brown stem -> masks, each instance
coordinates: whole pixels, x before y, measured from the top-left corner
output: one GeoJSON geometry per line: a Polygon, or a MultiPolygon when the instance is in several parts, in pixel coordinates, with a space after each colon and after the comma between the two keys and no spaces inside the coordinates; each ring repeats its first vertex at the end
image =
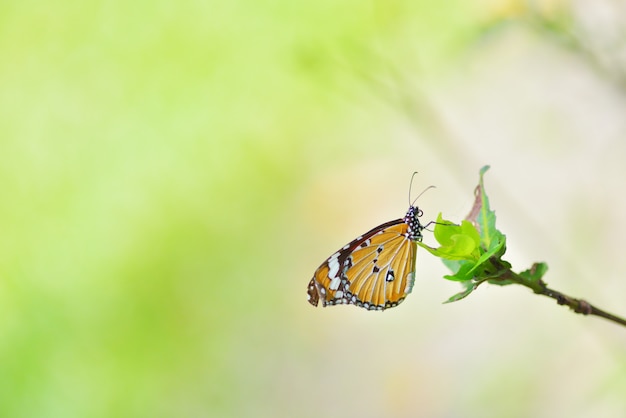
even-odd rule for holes
{"type": "Polygon", "coordinates": [[[543,290],[538,292],[534,289],[536,293],[555,299],[559,305],[566,305],[575,312],[585,315],[593,315],[601,317],[619,324],[626,327],[626,320],[602,310],[582,299],[573,298],[562,293],[549,288],[543,285],[543,290]]]}
{"type": "MultiPolygon", "coordinates": [[[[565,305],[575,312],[581,314],[598,316],[626,327],[626,319],[617,316],[602,310],[596,307],[583,299],[579,299],[571,297],[560,292],[549,288],[543,280],[528,280],[521,275],[516,273],[511,270],[509,265],[496,257],[491,257],[490,262],[496,271],[495,276],[496,281],[511,281],[529,288],[535,293],[540,294],[555,299],[559,305],[565,305]]],[[[491,277],[486,280],[493,280],[495,278],[491,277]]]]}

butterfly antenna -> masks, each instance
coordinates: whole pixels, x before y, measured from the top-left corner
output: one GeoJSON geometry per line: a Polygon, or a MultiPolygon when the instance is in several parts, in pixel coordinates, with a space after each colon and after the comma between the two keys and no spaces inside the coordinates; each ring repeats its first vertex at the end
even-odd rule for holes
{"type": "Polygon", "coordinates": [[[413,180],[416,174],[418,174],[417,170],[416,172],[413,173],[411,178],[410,183],[408,197],[409,205],[412,206],[411,200],[411,196],[412,186],[413,180]]]}
{"type": "Polygon", "coordinates": [[[437,187],[433,185],[426,187],[411,203],[410,205],[413,206],[414,204],[421,195],[423,195],[427,190],[437,187]]]}

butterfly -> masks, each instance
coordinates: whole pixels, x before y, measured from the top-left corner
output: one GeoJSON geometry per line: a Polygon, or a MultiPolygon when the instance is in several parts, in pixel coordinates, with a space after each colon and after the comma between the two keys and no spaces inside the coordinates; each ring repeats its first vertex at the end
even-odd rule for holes
{"type": "MultiPolygon", "coordinates": [[[[414,284],[417,243],[423,240],[422,232],[430,223],[425,226],[421,224],[419,219],[423,214],[422,210],[411,202],[409,197],[409,208],[404,217],[384,223],[358,237],[333,254],[318,267],[308,285],[307,293],[309,303],[316,307],[321,300],[322,306],[345,304],[352,304],[370,310],[382,310],[394,307],[401,303],[412,290],[414,284]]],[[[418,196],[434,186],[430,186],[418,196]]]]}

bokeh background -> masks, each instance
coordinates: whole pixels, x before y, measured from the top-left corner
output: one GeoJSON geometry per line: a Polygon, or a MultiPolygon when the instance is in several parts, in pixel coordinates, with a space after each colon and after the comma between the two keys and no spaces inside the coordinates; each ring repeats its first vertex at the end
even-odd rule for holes
{"type": "Polygon", "coordinates": [[[447,272],[439,261],[420,250],[415,290],[400,307],[379,313],[344,306],[317,310],[306,302],[306,286],[314,270],[329,255],[362,232],[406,213],[410,173],[418,170],[413,195],[432,183],[438,187],[419,198],[427,221],[438,214],[458,221],[469,211],[480,166],[491,164],[485,183],[508,243],[507,259],[520,271],[535,261],[549,262],[548,284],[619,315],[626,315],[623,238],[626,226],[626,3],[616,0],[330,1],[115,1],[1,2],[0,10],[0,417],[590,417],[626,417],[626,329],[604,320],[576,315],[525,288],[485,286],[460,303],[441,304],[460,288],[441,278],[447,272]]]}

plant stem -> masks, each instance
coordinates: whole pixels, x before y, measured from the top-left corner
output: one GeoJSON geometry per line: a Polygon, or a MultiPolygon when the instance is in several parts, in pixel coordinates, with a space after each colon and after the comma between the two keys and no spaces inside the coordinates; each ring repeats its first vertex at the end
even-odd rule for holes
{"type": "Polygon", "coordinates": [[[542,291],[538,292],[533,289],[536,293],[555,299],[559,305],[566,305],[575,312],[585,315],[593,315],[601,317],[614,322],[623,326],[626,326],[626,320],[602,310],[582,299],[579,299],[568,296],[558,291],[548,288],[544,283],[542,291]]]}
{"type": "MultiPolygon", "coordinates": [[[[529,288],[535,293],[549,297],[556,300],[559,305],[565,305],[575,312],[584,315],[591,315],[598,316],[626,327],[626,319],[614,315],[598,308],[583,299],[578,299],[549,288],[545,282],[541,279],[534,280],[528,279],[512,271],[509,264],[500,259],[494,257],[490,259],[490,263],[497,272],[495,281],[505,281],[514,282],[529,288]]],[[[488,280],[495,280],[492,278],[488,280]]]]}

